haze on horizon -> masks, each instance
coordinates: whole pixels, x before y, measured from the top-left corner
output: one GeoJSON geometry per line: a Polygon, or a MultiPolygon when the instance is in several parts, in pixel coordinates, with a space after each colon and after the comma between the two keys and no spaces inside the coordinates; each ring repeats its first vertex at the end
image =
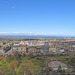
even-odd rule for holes
{"type": "Polygon", "coordinates": [[[3,32],[11,33],[12,32],[25,32],[30,33],[28,32],[38,33],[36,32],[43,33],[41,32],[46,33],[53,33],[60,34],[64,33],[62,34],[67,34],[67,35],[71,34],[75,35],[75,10],[74,11],[75,7],[75,0],[0,0],[0,30],[1,34],[3,32]]]}

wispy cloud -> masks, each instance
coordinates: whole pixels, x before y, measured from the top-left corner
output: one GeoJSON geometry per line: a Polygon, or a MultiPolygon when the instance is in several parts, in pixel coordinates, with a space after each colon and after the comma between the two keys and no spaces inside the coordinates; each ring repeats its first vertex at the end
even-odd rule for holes
{"type": "Polygon", "coordinates": [[[31,32],[0,32],[0,34],[5,35],[5,34],[8,35],[6,34],[12,35],[10,34],[22,35],[46,35],[50,36],[51,35],[55,35],[59,36],[60,34],[60,36],[64,35],[69,36],[74,36],[75,34],[71,34],[61,33],[50,33],[38,32],[37,33],[31,32]]]}
{"type": "Polygon", "coordinates": [[[17,8],[14,6],[10,7],[13,8],[17,8]]]}

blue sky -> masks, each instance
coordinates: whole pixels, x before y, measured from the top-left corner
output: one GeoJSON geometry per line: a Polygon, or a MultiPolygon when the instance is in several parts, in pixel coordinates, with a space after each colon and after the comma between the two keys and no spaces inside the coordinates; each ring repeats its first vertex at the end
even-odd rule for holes
{"type": "Polygon", "coordinates": [[[40,32],[47,33],[53,33],[62,34],[60,33],[69,34],[75,34],[75,0],[0,0],[0,32],[29,32],[38,33],[36,32],[42,33],[40,32]]]}

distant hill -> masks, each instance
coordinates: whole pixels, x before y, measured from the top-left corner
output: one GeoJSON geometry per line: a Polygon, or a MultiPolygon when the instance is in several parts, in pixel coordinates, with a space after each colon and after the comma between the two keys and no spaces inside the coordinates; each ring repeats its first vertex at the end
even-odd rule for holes
{"type": "Polygon", "coordinates": [[[0,38],[75,38],[75,36],[59,36],[55,35],[57,36],[47,35],[0,35],[0,38]]]}

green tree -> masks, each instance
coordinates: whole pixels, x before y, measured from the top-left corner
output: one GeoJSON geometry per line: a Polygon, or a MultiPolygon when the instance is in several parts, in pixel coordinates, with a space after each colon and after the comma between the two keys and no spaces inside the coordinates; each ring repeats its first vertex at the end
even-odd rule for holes
{"type": "Polygon", "coordinates": [[[0,75],[9,75],[10,74],[9,71],[8,67],[5,65],[1,66],[0,67],[0,75]]]}

